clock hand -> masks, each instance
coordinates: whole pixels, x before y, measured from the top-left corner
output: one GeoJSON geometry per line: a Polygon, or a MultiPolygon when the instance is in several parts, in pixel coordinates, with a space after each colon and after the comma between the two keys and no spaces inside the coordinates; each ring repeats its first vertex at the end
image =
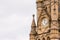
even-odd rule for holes
{"type": "Polygon", "coordinates": [[[44,20],[44,24],[45,26],[45,22],[44,20]]]}

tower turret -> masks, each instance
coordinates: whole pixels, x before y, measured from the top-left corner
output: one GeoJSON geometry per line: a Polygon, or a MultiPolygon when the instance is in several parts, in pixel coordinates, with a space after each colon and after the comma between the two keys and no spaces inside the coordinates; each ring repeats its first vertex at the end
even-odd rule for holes
{"type": "Polygon", "coordinates": [[[37,10],[37,26],[36,26],[34,18],[34,14],[33,16],[33,19],[31,27],[30,38],[30,40],[60,40],[60,0],[36,0],[37,10]],[[36,34],[37,34],[37,35],[36,36],[36,34]]]}
{"type": "Polygon", "coordinates": [[[35,40],[36,32],[36,26],[34,16],[36,15],[33,15],[33,18],[31,26],[30,38],[30,40],[35,40]]]}

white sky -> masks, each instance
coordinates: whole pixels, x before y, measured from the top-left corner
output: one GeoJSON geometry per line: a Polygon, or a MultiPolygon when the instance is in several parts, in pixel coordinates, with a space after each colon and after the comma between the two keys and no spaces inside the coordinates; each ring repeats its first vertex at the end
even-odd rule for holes
{"type": "Polygon", "coordinates": [[[31,27],[30,29],[31,25],[32,19],[32,14],[36,14],[36,2],[35,4],[36,0],[0,0],[0,40],[29,40],[29,35],[30,31],[31,27]]]}

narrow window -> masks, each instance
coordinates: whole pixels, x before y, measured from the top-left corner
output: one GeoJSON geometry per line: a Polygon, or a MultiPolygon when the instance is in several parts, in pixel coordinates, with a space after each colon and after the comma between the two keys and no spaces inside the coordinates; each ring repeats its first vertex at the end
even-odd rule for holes
{"type": "Polygon", "coordinates": [[[58,12],[60,12],[60,0],[59,0],[58,5],[58,12]]]}
{"type": "Polygon", "coordinates": [[[39,38],[38,40],[40,40],[39,38]]]}
{"type": "Polygon", "coordinates": [[[50,37],[47,37],[47,40],[50,40],[50,37]]]}
{"type": "Polygon", "coordinates": [[[42,39],[45,40],[45,38],[42,39]]]}

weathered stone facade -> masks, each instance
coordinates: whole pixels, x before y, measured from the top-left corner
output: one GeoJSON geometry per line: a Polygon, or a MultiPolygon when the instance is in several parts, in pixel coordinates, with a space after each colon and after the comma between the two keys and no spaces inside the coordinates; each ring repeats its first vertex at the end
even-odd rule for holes
{"type": "Polygon", "coordinates": [[[33,19],[31,27],[30,38],[30,40],[60,40],[60,0],[38,0],[36,1],[37,7],[37,24],[35,24],[34,16],[33,14],[33,19]]]}

